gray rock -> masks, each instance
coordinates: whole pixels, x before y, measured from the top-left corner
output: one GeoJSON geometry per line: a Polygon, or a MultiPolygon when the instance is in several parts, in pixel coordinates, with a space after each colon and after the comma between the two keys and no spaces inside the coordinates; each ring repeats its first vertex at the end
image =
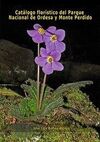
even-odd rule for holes
{"type": "MultiPolygon", "coordinates": [[[[34,58],[33,53],[31,50],[24,48],[9,41],[5,40],[0,40],[0,83],[12,83],[16,84],[21,83],[29,78],[34,79],[36,79],[36,71],[34,62],[34,58]]],[[[63,62],[63,63],[65,67],[63,71],[61,72],[56,72],[49,76],[47,76],[47,82],[50,86],[55,87],[56,87],[63,83],[72,82],[83,80],[100,80],[100,65],[90,64],[83,63],[79,63],[68,61],[63,62]]],[[[43,78],[43,73],[42,76],[43,78]]]]}
{"type": "Polygon", "coordinates": [[[33,73],[34,71],[34,67],[33,52],[31,50],[24,48],[20,47],[20,46],[13,43],[9,41],[1,39],[0,42],[0,82],[7,83],[16,83],[14,84],[20,83],[24,81],[30,77],[31,79],[34,75],[33,73]]]}
{"type": "Polygon", "coordinates": [[[91,64],[83,63],[79,63],[67,61],[65,62],[63,62],[64,68],[65,69],[61,72],[56,72],[50,76],[48,76],[48,84],[51,84],[53,87],[53,84],[55,88],[56,87],[62,84],[63,83],[74,82],[78,81],[87,80],[100,81],[100,65],[91,64]]]}

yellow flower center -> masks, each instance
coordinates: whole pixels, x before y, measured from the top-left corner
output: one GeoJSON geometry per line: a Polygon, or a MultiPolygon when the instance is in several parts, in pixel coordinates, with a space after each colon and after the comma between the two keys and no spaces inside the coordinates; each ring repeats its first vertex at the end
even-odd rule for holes
{"type": "Polygon", "coordinates": [[[39,34],[43,35],[45,32],[45,30],[43,28],[39,28],[38,30],[39,34]]]}
{"type": "Polygon", "coordinates": [[[48,56],[47,58],[47,62],[50,63],[52,63],[54,60],[52,56],[48,56]]]}
{"type": "Polygon", "coordinates": [[[50,38],[51,41],[53,42],[57,41],[57,36],[56,35],[52,35],[50,38]]]}

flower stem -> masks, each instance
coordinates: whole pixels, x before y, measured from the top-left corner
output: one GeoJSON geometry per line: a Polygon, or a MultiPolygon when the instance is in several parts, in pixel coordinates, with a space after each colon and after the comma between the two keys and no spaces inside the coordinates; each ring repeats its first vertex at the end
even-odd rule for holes
{"type": "MultiPolygon", "coordinates": [[[[37,69],[37,107],[39,110],[39,104],[40,96],[39,92],[40,94],[40,66],[38,64],[37,69]]],[[[37,53],[39,57],[40,53],[40,44],[38,44],[38,53],[37,53]]]]}
{"type": "Polygon", "coordinates": [[[43,98],[44,94],[45,87],[46,79],[46,75],[45,73],[42,86],[41,91],[40,98],[39,109],[41,109],[42,105],[43,98]]]}

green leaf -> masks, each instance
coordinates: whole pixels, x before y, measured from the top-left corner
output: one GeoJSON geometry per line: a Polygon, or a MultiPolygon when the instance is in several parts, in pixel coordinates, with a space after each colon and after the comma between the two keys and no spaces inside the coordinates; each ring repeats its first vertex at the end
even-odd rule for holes
{"type": "Polygon", "coordinates": [[[0,95],[4,96],[8,96],[11,97],[12,95],[12,97],[16,96],[20,97],[19,96],[21,97],[19,94],[12,90],[5,87],[1,87],[0,90],[0,95]]]}
{"type": "Polygon", "coordinates": [[[43,113],[41,114],[45,115],[49,113],[54,109],[60,106],[64,105],[63,96],[64,92],[65,92],[71,89],[71,88],[78,89],[81,87],[85,87],[87,85],[93,84],[93,82],[91,81],[82,81],[78,82],[66,84],[63,84],[54,91],[52,89],[52,93],[50,95],[50,92],[48,96],[46,95],[43,102],[43,108],[42,109],[43,113]]]}
{"type": "Polygon", "coordinates": [[[25,83],[27,84],[22,84],[21,86],[22,90],[23,88],[24,90],[28,95],[29,96],[34,99],[35,102],[37,98],[36,94],[37,96],[37,89],[36,82],[34,80],[28,79],[25,83]]]}
{"type": "Polygon", "coordinates": [[[85,87],[86,85],[90,85],[94,83],[91,81],[80,81],[78,82],[73,83],[63,84],[54,91],[54,94],[57,95],[62,95],[66,90],[70,90],[69,89],[74,87],[74,88],[78,89],[82,87],[85,87]]]}
{"type": "Polygon", "coordinates": [[[53,90],[51,87],[47,86],[45,87],[44,98],[51,94],[52,94],[53,90]]]}
{"type": "Polygon", "coordinates": [[[36,106],[33,102],[33,100],[28,98],[26,98],[22,99],[17,105],[12,105],[11,112],[11,114],[18,118],[19,118],[23,119],[34,115],[35,108],[36,106]]]}
{"type": "Polygon", "coordinates": [[[64,105],[63,98],[60,97],[47,104],[42,114],[42,115],[46,115],[50,113],[50,112],[56,108],[61,106],[64,105]]]}
{"type": "Polygon", "coordinates": [[[28,102],[28,106],[31,112],[35,113],[37,110],[37,106],[36,102],[32,99],[29,99],[28,102]]]}

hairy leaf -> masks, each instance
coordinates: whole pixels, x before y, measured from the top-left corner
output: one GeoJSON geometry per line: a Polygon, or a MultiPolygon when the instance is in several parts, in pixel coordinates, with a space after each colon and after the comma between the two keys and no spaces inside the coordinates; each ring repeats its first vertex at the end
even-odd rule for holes
{"type": "Polygon", "coordinates": [[[36,98],[37,92],[36,82],[34,80],[28,79],[26,82],[26,84],[22,84],[21,86],[22,90],[23,88],[24,90],[28,95],[30,97],[34,99],[35,102],[37,98],[37,96],[36,98]]]}
{"type": "Polygon", "coordinates": [[[64,91],[71,89],[69,88],[73,88],[80,89],[81,87],[85,87],[86,85],[90,85],[94,83],[91,81],[80,81],[78,82],[73,83],[63,84],[54,91],[54,94],[57,95],[61,95],[65,92],[64,91]]]}
{"type": "Polygon", "coordinates": [[[5,96],[11,96],[9,97],[14,96],[20,96],[21,97],[19,94],[12,90],[5,87],[1,87],[3,88],[0,88],[0,95],[5,96]]]}
{"type": "Polygon", "coordinates": [[[63,98],[60,97],[54,100],[48,104],[47,105],[44,110],[42,114],[42,115],[46,115],[50,113],[50,112],[56,108],[61,106],[64,105],[63,98]]]}

